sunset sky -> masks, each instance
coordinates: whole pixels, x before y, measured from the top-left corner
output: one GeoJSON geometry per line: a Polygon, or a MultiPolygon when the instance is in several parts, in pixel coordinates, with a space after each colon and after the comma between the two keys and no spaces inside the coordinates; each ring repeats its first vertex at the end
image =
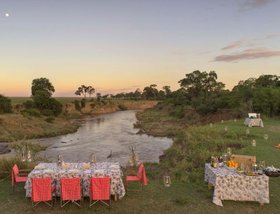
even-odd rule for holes
{"type": "Polygon", "coordinates": [[[165,85],[169,85],[173,91],[179,87],[178,81],[194,70],[207,71],[213,70],[217,72],[219,80],[225,83],[227,88],[231,89],[240,80],[258,76],[262,74],[273,74],[280,75],[280,0],[275,0],[0,0],[0,94],[7,96],[30,96],[31,80],[41,77],[46,77],[52,82],[56,90],[55,96],[74,96],[75,89],[82,84],[91,85],[101,94],[133,91],[151,84],[157,84],[159,89],[165,85]]]}

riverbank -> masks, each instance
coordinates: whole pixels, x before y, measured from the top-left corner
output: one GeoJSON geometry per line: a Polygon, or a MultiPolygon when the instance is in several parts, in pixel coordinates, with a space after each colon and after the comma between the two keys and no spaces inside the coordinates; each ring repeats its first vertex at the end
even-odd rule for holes
{"type": "MultiPolygon", "coordinates": [[[[87,102],[85,107],[80,110],[82,111],[77,111],[73,103],[72,102],[68,103],[64,103],[64,111],[61,116],[57,117],[52,121],[47,121],[47,118],[43,116],[37,117],[30,115],[23,115],[20,113],[4,114],[0,115],[0,142],[9,142],[17,140],[56,136],[74,132],[79,128],[79,124],[75,123],[72,119],[83,119],[86,115],[86,117],[93,116],[101,114],[110,113],[122,110],[127,110],[144,109],[153,107],[157,102],[155,101],[148,101],[116,100],[99,103],[98,105],[91,102],[87,102]]],[[[19,98],[16,98],[17,102],[18,102],[19,98]]],[[[67,99],[68,102],[70,101],[68,97],[67,99]]],[[[25,101],[22,98],[21,101],[25,101]]]]}

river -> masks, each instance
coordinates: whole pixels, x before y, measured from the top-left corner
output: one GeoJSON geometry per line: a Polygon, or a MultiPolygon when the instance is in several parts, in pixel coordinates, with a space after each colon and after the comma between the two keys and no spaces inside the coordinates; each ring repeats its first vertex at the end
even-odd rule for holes
{"type": "Polygon", "coordinates": [[[58,154],[62,154],[64,161],[79,162],[90,161],[90,157],[93,152],[96,156],[97,161],[119,161],[122,166],[126,165],[131,152],[130,148],[134,145],[135,150],[139,157],[139,160],[145,162],[159,162],[159,156],[162,155],[164,150],[170,147],[172,143],[172,139],[163,137],[155,137],[144,134],[137,134],[139,129],[134,128],[133,124],[137,122],[136,115],[136,111],[131,110],[127,111],[121,111],[102,115],[92,118],[85,119],[82,126],[74,133],[69,134],[56,137],[40,139],[41,143],[49,146],[43,154],[48,159],[53,161],[57,160],[58,154]],[[111,152],[112,151],[111,158],[107,158],[111,152]]]}

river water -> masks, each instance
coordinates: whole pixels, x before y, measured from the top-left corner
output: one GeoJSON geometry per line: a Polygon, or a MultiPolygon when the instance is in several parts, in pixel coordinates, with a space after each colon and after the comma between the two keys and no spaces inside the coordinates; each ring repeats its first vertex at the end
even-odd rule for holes
{"type": "Polygon", "coordinates": [[[50,160],[55,161],[60,153],[63,157],[64,161],[75,162],[90,161],[90,157],[93,152],[96,156],[97,161],[119,161],[122,165],[126,165],[131,152],[130,148],[134,145],[135,150],[139,157],[139,160],[145,162],[159,162],[159,156],[162,155],[164,150],[170,147],[172,143],[172,139],[161,137],[154,137],[143,134],[135,134],[140,130],[133,127],[133,124],[137,122],[136,115],[136,111],[129,110],[131,111],[123,111],[102,115],[85,120],[82,126],[75,133],[49,138],[45,138],[40,140],[41,143],[49,146],[43,155],[50,160]],[[111,152],[112,151],[111,158],[107,158],[111,152]]]}

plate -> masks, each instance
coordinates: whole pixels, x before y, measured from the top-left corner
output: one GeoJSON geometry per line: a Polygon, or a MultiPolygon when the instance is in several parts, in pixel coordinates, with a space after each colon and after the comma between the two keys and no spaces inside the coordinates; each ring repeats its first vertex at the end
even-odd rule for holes
{"type": "Polygon", "coordinates": [[[46,169],[46,167],[38,165],[33,168],[36,170],[42,170],[46,169]]]}
{"type": "Polygon", "coordinates": [[[252,172],[251,172],[247,172],[246,175],[249,176],[255,176],[259,174],[252,172]]]}
{"type": "Polygon", "coordinates": [[[71,169],[67,172],[71,173],[75,173],[75,174],[79,173],[79,170],[77,169],[71,169]]]}

